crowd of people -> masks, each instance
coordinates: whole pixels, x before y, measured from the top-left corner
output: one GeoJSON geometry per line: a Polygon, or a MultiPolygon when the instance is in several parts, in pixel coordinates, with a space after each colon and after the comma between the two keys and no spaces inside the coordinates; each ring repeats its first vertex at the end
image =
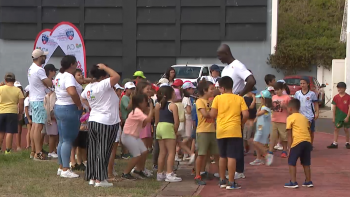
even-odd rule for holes
{"type": "MultiPolygon", "coordinates": [[[[305,182],[301,185],[308,187],[313,187],[310,168],[314,137],[315,125],[319,113],[318,100],[314,92],[310,91],[310,80],[304,77],[300,81],[301,90],[291,99],[288,87],[283,80],[276,81],[276,76],[269,74],[265,76],[266,89],[258,93],[255,88],[256,81],[251,71],[232,55],[229,47],[223,43],[218,50],[218,57],[221,62],[228,65],[221,71],[217,65],[210,66],[210,75],[199,79],[196,87],[192,82],[176,79],[176,71],[170,67],[163,78],[155,83],[148,82],[142,71],[135,71],[133,80],[120,85],[120,75],[115,71],[103,63],[93,65],[89,71],[90,78],[85,78],[82,70],[77,69],[77,62],[75,56],[67,55],[62,58],[60,70],[50,63],[44,66],[47,53],[37,49],[32,52],[33,63],[28,70],[29,85],[23,90],[13,73],[6,73],[4,82],[0,87],[0,149],[6,134],[6,155],[11,154],[13,135],[17,136],[17,150],[20,150],[23,119],[27,127],[26,146],[31,150],[30,158],[39,161],[51,158],[58,160],[57,175],[64,178],[76,178],[80,176],[74,171],[80,170],[85,171],[85,180],[96,187],[112,187],[115,174],[114,163],[118,148],[121,147],[121,158],[128,159],[128,164],[120,177],[130,180],[151,178],[155,172],[158,181],[177,182],[182,181],[181,177],[177,176],[174,168],[176,162],[185,160],[194,165],[193,171],[195,183],[204,186],[211,175],[207,172],[209,163],[218,165],[219,172],[214,174],[219,180],[220,188],[233,189],[242,188],[235,180],[244,178],[244,157],[250,150],[249,143],[253,146],[256,159],[249,165],[269,165],[273,164],[274,149],[281,150],[281,157],[287,159],[291,180],[284,186],[288,188],[297,188],[296,171],[296,163],[299,158],[306,174],[305,182]],[[145,164],[149,153],[153,153],[153,169],[146,169],[145,164]],[[44,136],[49,136],[49,152],[43,151],[44,136]],[[257,109],[257,99],[261,101],[257,109]]],[[[346,135],[346,148],[350,149],[349,138],[350,96],[345,93],[346,84],[342,82],[337,85],[339,94],[334,97],[333,102],[335,130],[334,141],[328,148],[338,148],[337,140],[340,127],[344,127],[346,135]]]]}

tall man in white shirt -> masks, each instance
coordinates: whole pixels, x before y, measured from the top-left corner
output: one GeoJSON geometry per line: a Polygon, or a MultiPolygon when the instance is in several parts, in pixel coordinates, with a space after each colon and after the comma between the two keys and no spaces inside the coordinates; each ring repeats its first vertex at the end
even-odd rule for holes
{"type": "Polygon", "coordinates": [[[41,134],[43,127],[46,122],[47,118],[46,111],[44,107],[44,98],[46,94],[45,91],[47,87],[52,87],[52,80],[47,77],[45,71],[42,67],[43,64],[45,64],[46,56],[49,53],[43,51],[39,49],[35,49],[32,53],[33,62],[28,71],[28,78],[30,90],[30,94],[29,98],[32,111],[32,124],[31,135],[33,138],[34,144],[32,144],[32,151],[30,157],[36,160],[45,160],[46,156],[42,153],[41,134]]]}
{"type": "MultiPolygon", "coordinates": [[[[242,96],[249,92],[253,90],[254,85],[256,84],[256,80],[250,71],[246,67],[246,66],[239,61],[234,58],[232,54],[229,46],[223,43],[219,48],[217,52],[218,59],[223,63],[228,65],[224,67],[224,68],[221,74],[221,77],[227,76],[231,77],[234,83],[233,86],[233,93],[242,96]]],[[[240,158],[236,158],[236,170],[235,179],[245,178],[244,171],[244,155],[240,158]]],[[[243,124],[242,127],[243,129],[243,124]]]]}

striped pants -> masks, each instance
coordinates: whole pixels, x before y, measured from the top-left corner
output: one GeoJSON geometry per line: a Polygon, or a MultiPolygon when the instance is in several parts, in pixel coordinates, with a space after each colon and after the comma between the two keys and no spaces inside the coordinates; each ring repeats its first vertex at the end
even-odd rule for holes
{"type": "Polygon", "coordinates": [[[116,139],[118,131],[119,124],[111,125],[105,125],[100,123],[94,122],[89,122],[89,131],[88,150],[87,167],[85,173],[85,180],[97,180],[102,181],[108,179],[108,166],[109,160],[113,145],[116,139]]]}

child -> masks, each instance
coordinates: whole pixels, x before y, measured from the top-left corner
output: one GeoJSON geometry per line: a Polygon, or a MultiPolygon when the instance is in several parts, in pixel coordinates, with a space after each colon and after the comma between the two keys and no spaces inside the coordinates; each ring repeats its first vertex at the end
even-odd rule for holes
{"type": "Polygon", "coordinates": [[[158,141],[160,150],[158,160],[158,167],[157,180],[160,181],[175,182],[179,182],[183,180],[175,174],[174,175],[173,170],[176,148],[176,135],[178,130],[179,124],[179,119],[177,106],[171,102],[175,97],[175,93],[173,89],[169,86],[164,86],[159,89],[157,96],[157,101],[160,102],[156,105],[155,114],[155,122],[157,126],[156,131],[156,137],[158,141]],[[164,165],[166,162],[166,175],[163,171],[164,165]],[[167,162],[165,160],[167,156],[167,162]]]}
{"type": "Polygon", "coordinates": [[[251,137],[252,133],[254,129],[254,121],[256,117],[257,112],[256,107],[256,101],[255,97],[252,92],[248,92],[244,97],[245,102],[249,110],[249,117],[247,121],[244,126],[243,131],[243,136],[245,151],[247,154],[249,151],[249,145],[248,141],[251,137]]]}
{"type": "Polygon", "coordinates": [[[304,169],[305,177],[305,181],[302,186],[307,187],[313,187],[313,184],[311,180],[311,171],[310,167],[311,163],[311,151],[312,147],[311,142],[311,133],[309,120],[303,115],[299,113],[300,105],[300,101],[296,99],[292,99],[288,105],[288,111],[290,115],[287,119],[287,123],[286,127],[288,134],[288,148],[290,151],[288,160],[289,170],[291,178],[289,183],[286,183],[284,187],[289,188],[298,188],[298,184],[296,181],[296,163],[299,158],[304,169]]]}
{"type": "Polygon", "coordinates": [[[46,95],[44,99],[44,105],[47,115],[47,121],[45,125],[46,133],[49,137],[49,150],[48,157],[54,158],[54,159],[58,158],[58,157],[56,149],[58,142],[58,128],[56,119],[54,113],[54,106],[57,99],[56,98],[56,94],[55,92],[51,92],[47,94],[46,95]]]}
{"type": "Polygon", "coordinates": [[[24,118],[26,126],[27,126],[27,131],[26,140],[27,146],[26,144],[26,149],[29,149],[31,144],[35,143],[30,140],[32,140],[30,136],[30,132],[32,125],[32,114],[29,100],[29,88],[26,87],[26,88],[28,91],[26,91],[26,97],[24,101],[25,113],[25,118],[24,118]]]}
{"type": "MultiPolygon", "coordinates": [[[[114,168],[114,162],[118,146],[119,142],[120,142],[121,132],[121,126],[119,123],[119,127],[117,137],[113,146],[109,162],[108,167],[108,173],[109,181],[115,181],[115,179],[114,177],[118,175],[114,168]]],[[[114,87],[115,92],[117,95],[120,101],[121,95],[124,89],[123,87],[122,87],[118,84],[117,83],[114,87]]],[[[120,111],[120,107],[119,108],[119,114],[121,114],[120,111]]],[[[120,103],[119,101],[119,107],[120,105],[120,103]]],[[[120,118],[120,115],[119,116],[120,118]]]]}
{"type": "MultiPolygon", "coordinates": [[[[21,147],[22,136],[21,138],[22,132],[22,128],[25,123],[24,121],[24,117],[23,113],[25,113],[25,111],[24,111],[20,113],[23,117],[22,116],[18,123],[18,133],[14,135],[16,136],[17,151],[21,151],[22,150],[21,147]]],[[[23,95],[25,95],[22,87],[19,81],[16,81],[14,84],[14,86],[20,89],[23,95]]]]}
{"type": "Polygon", "coordinates": [[[319,106],[318,99],[316,95],[313,91],[310,91],[310,83],[309,78],[305,77],[304,77],[300,79],[300,85],[302,89],[296,92],[294,96],[294,98],[299,100],[301,104],[300,110],[299,110],[301,114],[303,114],[309,121],[311,125],[310,124],[311,134],[311,142],[313,145],[314,138],[315,126],[315,122],[318,118],[319,114],[319,106]]]}
{"type": "MultiPolygon", "coordinates": [[[[124,124],[128,116],[132,109],[132,105],[131,98],[135,91],[136,86],[135,86],[133,82],[127,82],[124,87],[125,88],[124,95],[122,95],[120,106],[121,117],[121,121],[122,131],[123,131],[124,124]]],[[[124,159],[128,159],[130,158],[130,154],[128,154],[128,152],[126,148],[122,145],[122,149],[121,158],[124,159]]]]}
{"type": "Polygon", "coordinates": [[[287,95],[283,95],[283,83],[279,82],[277,82],[274,88],[276,95],[272,96],[272,109],[273,111],[271,120],[272,122],[272,128],[270,136],[269,153],[266,157],[266,165],[271,165],[273,161],[273,149],[275,144],[278,139],[278,135],[279,136],[281,141],[282,141],[283,150],[281,154],[282,159],[283,158],[287,158],[287,138],[286,125],[286,121],[288,114],[287,110],[287,106],[288,102],[292,99],[287,95]]]}
{"type": "Polygon", "coordinates": [[[270,91],[271,95],[274,95],[274,86],[276,82],[276,78],[275,75],[270,74],[266,74],[264,79],[267,86],[266,90],[270,91]]]}
{"type": "Polygon", "coordinates": [[[195,180],[196,184],[205,186],[206,182],[202,180],[199,169],[202,169],[202,167],[206,162],[206,156],[208,157],[211,155],[213,155],[216,162],[215,164],[218,165],[219,157],[219,152],[217,143],[216,139],[215,126],[215,120],[210,117],[210,103],[209,98],[213,97],[213,93],[215,88],[213,83],[204,79],[201,80],[198,86],[198,92],[200,96],[196,102],[197,113],[198,119],[198,123],[196,131],[196,137],[198,148],[198,153],[197,151],[198,156],[196,162],[196,173],[195,180]],[[210,151],[210,155],[206,154],[210,151]]]}
{"type": "Polygon", "coordinates": [[[257,153],[256,158],[253,162],[250,163],[250,165],[260,165],[264,164],[263,160],[262,159],[262,155],[265,155],[266,150],[264,145],[268,144],[268,138],[270,133],[271,119],[271,110],[272,104],[271,93],[267,90],[263,90],[260,94],[255,97],[262,99],[261,100],[261,106],[258,111],[256,115],[257,117],[256,132],[254,136],[254,142],[253,142],[255,149],[257,153]]]}
{"type": "Polygon", "coordinates": [[[350,124],[349,120],[350,114],[350,95],[349,95],[345,92],[346,88],[346,84],[343,82],[339,82],[337,85],[338,92],[339,94],[335,96],[334,97],[332,102],[333,120],[334,125],[335,123],[334,138],[334,142],[329,146],[327,146],[327,148],[332,149],[338,148],[338,141],[339,129],[344,126],[344,130],[346,137],[346,142],[345,147],[350,150],[349,137],[349,132],[350,124]]]}
{"type": "Polygon", "coordinates": [[[219,165],[220,183],[220,188],[233,189],[239,189],[242,187],[236,183],[234,179],[235,175],[236,167],[236,160],[240,160],[244,157],[243,152],[243,142],[241,129],[243,124],[245,123],[249,116],[248,108],[244,101],[243,97],[241,97],[232,93],[233,81],[230,77],[224,76],[219,81],[220,92],[223,94],[215,97],[211,107],[210,115],[213,119],[217,118],[217,125],[216,134],[220,155],[219,165]],[[225,177],[226,169],[228,169],[229,175],[229,183],[227,184],[225,177]]]}
{"type": "MultiPolygon", "coordinates": [[[[186,139],[184,139],[184,143],[185,143],[190,147],[192,142],[191,138],[191,134],[193,129],[193,121],[191,116],[191,112],[193,103],[192,103],[190,98],[193,94],[196,87],[191,83],[193,82],[185,82],[182,86],[184,96],[182,100],[182,103],[185,109],[185,119],[186,117],[185,124],[185,135],[186,139]]],[[[187,155],[185,153],[183,160],[187,159],[187,155]]]]}
{"type": "Polygon", "coordinates": [[[183,85],[183,81],[180,79],[176,79],[172,85],[172,86],[174,89],[176,97],[175,98],[174,102],[181,102],[182,100],[182,93],[181,86],[183,85]]]}
{"type": "Polygon", "coordinates": [[[128,116],[125,122],[124,128],[121,139],[123,143],[133,156],[130,160],[122,175],[122,178],[132,180],[136,180],[130,173],[132,169],[136,166],[136,168],[132,173],[142,179],[147,177],[143,171],[145,168],[143,161],[147,158],[148,152],[147,148],[143,142],[140,138],[140,133],[141,129],[147,125],[152,121],[153,115],[153,105],[149,101],[148,96],[144,94],[137,94],[132,97],[132,110],[128,116]],[[149,104],[150,107],[148,115],[144,115],[143,111],[147,110],[149,104]]]}
{"type": "Polygon", "coordinates": [[[284,88],[283,94],[290,95],[290,90],[288,86],[284,80],[282,79],[277,81],[278,82],[284,83],[283,84],[283,90],[284,88]]]}

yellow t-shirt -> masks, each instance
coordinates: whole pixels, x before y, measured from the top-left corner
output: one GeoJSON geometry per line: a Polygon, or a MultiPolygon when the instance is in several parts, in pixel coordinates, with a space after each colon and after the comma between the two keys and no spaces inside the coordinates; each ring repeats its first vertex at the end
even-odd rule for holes
{"type": "Polygon", "coordinates": [[[181,122],[185,122],[185,109],[182,103],[183,102],[176,102],[175,104],[177,105],[178,111],[179,121],[181,122]]]}
{"type": "Polygon", "coordinates": [[[206,132],[215,132],[215,121],[214,119],[210,119],[204,118],[200,111],[198,110],[203,109],[205,109],[208,113],[210,110],[210,102],[207,100],[200,98],[196,100],[196,106],[198,121],[198,123],[196,131],[197,133],[206,132]]]}
{"type": "Polygon", "coordinates": [[[291,147],[291,148],[294,147],[300,143],[304,141],[310,142],[311,144],[311,138],[309,128],[310,130],[310,124],[307,118],[303,115],[299,113],[294,113],[287,117],[286,129],[291,129],[292,131],[292,137],[293,141],[291,147]]]}
{"type": "Polygon", "coordinates": [[[212,104],[212,108],[216,109],[218,110],[217,121],[217,128],[216,133],[217,139],[226,138],[231,138],[233,137],[242,138],[241,125],[241,112],[249,109],[248,108],[244,100],[241,96],[230,93],[224,93],[224,94],[216,96],[212,104]]]}
{"type": "Polygon", "coordinates": [[[17,114],[19,113],[18,108],[19,99],[24,99],[24,97],[22,91],[18,88],[14,86],[10,86],[4,85],[5,86],[0,86],[0,114],[9,113],[13,113],[17,114]]]}

